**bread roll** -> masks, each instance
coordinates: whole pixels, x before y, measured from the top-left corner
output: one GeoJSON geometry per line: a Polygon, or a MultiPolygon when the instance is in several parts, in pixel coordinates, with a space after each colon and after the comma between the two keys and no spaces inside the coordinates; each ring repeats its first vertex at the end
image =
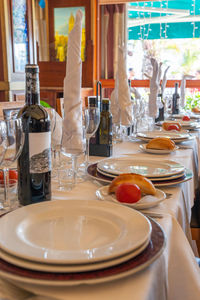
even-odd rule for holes
{"type": "Polygon", "coordinates": [[[170,138],[162,137],[157,137],[159,138],[155,138],[150,141],[146,146],[147,149],[157,149],[162,150],[164,149],[169,150],[173,150],[175,149],[175,145],[174,140],[173,142],[170,138]]]}
{"type": "Polygon", "coordinates": [[[192,112],[196,113],[200,113],[200,108],[198,107],[194,107],[193,109],[192,107],[192,112]]]}
{"type": "Polygon", "coordinates": [[[181,124],[178,122],[163,122],[162,127],[164,130],[168,130],[169,126],[172,125],[177,125],[180,131],[181,129],[181,124]]]}
{"type": "Polygon", "coordinates": [[[108,190],[109,194],[114,193],[117,187],[118,186],[123,183],[130,183],[138,185],[138,186],[141,190],[141,192],[145,194],[154,195],[156,194],[156,190],[152,182],[147,178],[141,175],[132,173],[123,173],[125,174],[121,174],[114,179],[111,183],[108,190]]]}

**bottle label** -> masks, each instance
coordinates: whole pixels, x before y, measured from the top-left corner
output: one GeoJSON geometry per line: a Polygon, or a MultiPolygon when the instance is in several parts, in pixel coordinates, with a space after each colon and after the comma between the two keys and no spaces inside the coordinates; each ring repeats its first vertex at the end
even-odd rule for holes
{"type": "Polygon", "coordinates": [[[36,133],[29,133],[29,154],[30,168],[30,172],[31,174],[38,173],[45,173],[49,171],[51,171],[51,132],[38,132],[36,133]]]}

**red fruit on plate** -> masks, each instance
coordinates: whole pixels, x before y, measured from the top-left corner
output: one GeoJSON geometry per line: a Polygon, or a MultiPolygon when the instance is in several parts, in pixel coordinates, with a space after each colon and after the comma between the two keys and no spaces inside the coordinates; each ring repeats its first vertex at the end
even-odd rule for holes
{"type": "Polygon", "coordinates": [[[139,187],[135,184],[127,183],[121,183],[117,188],[115,192],[116,197],[119,202],[126,203],[134,203],[138,202],[141,198],[141,191],[139,187]]]}
{"type": "MultiPolygon", "coordinates": [[[[9,185],[11,185],[15,183],[17,181],[18,177],[18,172],[15,170],[9,170],[9,185]]],[[[4,176],[3,171],[0,171],[0,185],[3,185],[4,183],[4,176]]]]}
{"type": "Polygon", "coordinates": [[[185,121],[190,121],[191,120],[189,116],[183,116],[182,120],[185,121]]]}
{"type": "Polygon", "coordinates": [[[179,127],[175,124],[171,124],[173,125],[169,125],[167,129],[169,131],[173,130],[180,131],[179,127]]]}

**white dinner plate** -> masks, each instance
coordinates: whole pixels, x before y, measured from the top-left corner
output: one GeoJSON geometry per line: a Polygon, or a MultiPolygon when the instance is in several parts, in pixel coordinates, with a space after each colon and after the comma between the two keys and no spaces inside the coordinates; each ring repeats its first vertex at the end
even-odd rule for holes
{"type": "Polygon", "coordinates": [[[179,147],[178,146],[174,146],[176,147],[172,150],[164,149],[147,149],[146,146],[148,144],[142,144],[139,146],[142,151],[153,154],[169,154],[179,149],[179,147]]]}
{"type": "MultiPolygon", "coordinates": [[[[148,179],[152,180],[156,180],[158,182],[162,181],[171,180],[182,177],[185,173],[185,169],[183,172],[173,175],[161,177],[153,178],[149,178],[148,176],[148,179]]],[[[111,180],[118,176],[119,175],[113,175],[102,171],[97,168],[97,171],[103,175],[111,178],[111,180]]]]}
{"type": "Polygon", "coordinates": [[[26,284],[26,289],[36,294],[43,294],[47,295],[47,291],[50,296],[58,293],[61,287],[73,286],[83,284],[94,284],[111,281],[123,278],[132,274],[134,274],[144,269],[150,265],[160,256],[164,249],[166,242],[165,234],[159,224],[152,219],[149,220],[152,228],[150,242],[146,248],[140,254],[124,263],[100,270],[78,273],[62,273],[35,271],[30,270],[10,264],[3,260],[1,260],[0,277],[12,282],[17,286],[24,288],[24,284],[26,284]]]}
{"type": "Polygon", "coordinates": [[[88,271],[105,269],[106,268],[120,264],[136,256],[142,252],[148,245],[150,240],[150,239],[149,237],[140,247],[126,254],[110,260],[89,264],[72,265],[58,264],[45,264],[32,261],[23,259],[12,255],[0,249],[0,258],[1,258],[10,263],[17,266],[28,269],[37,271],[52,272],[58,273],[69,272],[84,272],[88,271]]]}
{"type": "Polygon", "coordinates": [[[136,249],[142,245],[149,237],[151,233],[151,226],[149,221],[146,217],[135,210],[131,210],[127,207],[121,207],[115,203],[93,201],[75,200],[56,200],[25,206],[9,213],[0,218],[0,246],[4,251],[21,258],[42,263],[55,264],[80,264],[98,262],[105,260],[113,259],[136,249]]]}
{"type": "MultiPolygon", "coordinates": [[[[188,115],[191,120],[199,120],[200,119],[200,115],[196,115],[192,113],[191,113],[188,115]]],[[[174,114],[170,116],[173,118],[178,119],[182,119],[184,115],[185,117],[187,114],[188,113],[185,114],[174,114]]]]}
{"type": "Polygon", "coordinates": [[[166,196],[166,194],[162,191],[158,189],[156,189],[156,194],[155,196],[147,195],[143,195],[141,199],[136,203],[122,203],[117,200],[115,194],[108,194],[108,186],[104,186],[98,189],[97,189],[96,193],[97,197],[101,200],[106,200],[110,201],[123,205],[136,209],[140,210],[149,208],[153,207],[157,205],[161,202],[165,200],[166,196]]]}
{"type": "Polygon", "coordinates": [[[169,138],[173,140],[184,140],[189,138],[190,137],[189,133],[184,133],[172,131],[156,130],[154,131],[147,131],[139,132],[137,133],[137,137],[141,138],[152,139],[158,137],[165,137],[169,138]]]}
{"type": "Polygon", "coordinates": [[[107,173],[115,175],[119,175],[123,173],[136,173],[152,179],[169,176],[182,173],[185,169],[183,165],[171,160],[165,160],[161,161],[157,159],[151,160],[148,158],[140,158],[132,156],[133,157],[127,156],[129,157],[120,157],[105,159],[97,163],[97,168],[105,173],[107,173]]]}

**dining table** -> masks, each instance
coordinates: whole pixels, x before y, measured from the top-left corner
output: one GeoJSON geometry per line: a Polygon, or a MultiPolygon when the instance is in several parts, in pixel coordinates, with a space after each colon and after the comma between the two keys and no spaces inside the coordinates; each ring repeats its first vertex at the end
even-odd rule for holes
{"type": "MultiPolygon", "coordinates": [[[[172,300],[176,299],[189,300],[189,299],[198,300],[200,296],[200,269],[195,258],[198,254],[195,242],[192,239],[190,227],[191,211],[195,198],[195,194],[198,188],[199,166],[198,162],[200,150],[199,131],[195,131],[192,135],[193,139],[178,145],[179,149],[169,154],[155,154],[147,153],[141,150],[140,145],[144,142],[137,138],[127,139],[122,142],[113,144],[113,158],[118,157],[122,157],[137,158],[151,160],[172,160],[182,164],[185,167],[192,171],[193,177],[189,180],[178,184],[160,187],[167,195],[166,199],[154,207],[143,210],[143,213],[157,222],[163,230],[165,235],[165,246],[163,251],[157,259],[145,268],[131,274],[111,280],[107,280],[100,282],[93,281],[76,285],[49,286],[47,287],[27,283],[17,282],[10,279],[6,279],[1,276],[0,283],[0,299],[7,299],[24,300],[34,294],[49,297],[54,297],[55,299],[72,300],[84,299],[91,300],[109,299],[118,300],[124,299],[129,300],[137,299],[138,300],[172,300]]],[[[59,191],[52,188],[52,201],[57,200],[83,200],[102,201],[97,196],[97,190],[107,184],[102,182],[98,179],[86,174],[86,178],[83,182],[79,183],[70,191],[59,191]]],[[[94,156],[90,158],[90,163],[92,164],[106,158],[94,156]]]]}

